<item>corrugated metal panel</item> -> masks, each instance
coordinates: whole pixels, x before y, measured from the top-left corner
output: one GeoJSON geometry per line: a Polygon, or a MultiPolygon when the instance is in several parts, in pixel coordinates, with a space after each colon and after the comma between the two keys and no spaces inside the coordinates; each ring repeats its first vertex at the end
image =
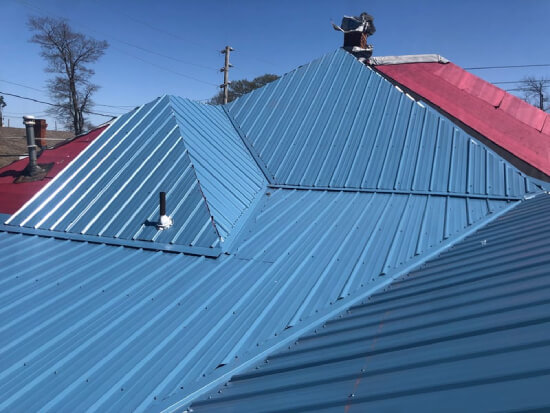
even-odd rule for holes
{"type": "Polygon", "coordinates": [[[451,63],[444,64],[434,63],[412,63],[392,65],[376,66],[378,70],[459,120],[502,148],[545,174],[550,176],[550,131],[548,127],[550,115],[494,86],[474,75],[451,63]]]}
{"type": "Polygon", "coordinates": [[[550,408],[550,268],[550,237],[547,228],[550,223],[550,196],[542,195],[525,202],[416,271],[394,283],[387,289],[298,340],[293,346],[270,357],[264,363],[244,374],[240,374],[206,401],[192,404],[193,411],[254,411],[418,411],[519,411],[550,408]]]}
{"type": "Polygon", "coordinates": [[[185,145],[188,149],[198,179],[219,233],[224,239],[228,236],[240,216],[252,203],[256,195],[265,187],[265,179],[231,122],[221,107],[202,104],[173,96],[169,98],[184,140],[185,145]]]}
{"type": "Polygon", "coordinates": [[[183,398],[202,376],[212,374],[219,365],[230,364],[266,340],[272,340],[290,327],[296,328],[304,322],[315,323],[317,312],[346,301],[348,294],[384,282],[403,266],[422,261],[426,255],[446,246],[466,231],[470,224],[481,224],[512,204],[505,201],[467,200],[425,195],[377,194],[344,192],[276,190],[265,196],[234,244],[235,252],[213,259],[13,234],[0,233],[0,286],[0,312],[4,321],[0,327],[0,393],[6,396],[0,402],[0,410],[83,410],[89,408],[114,411],[152,409],[164,398],[183,398]]]}
{"type": "Polygon", "coordinates": [[[334,187],[441,192],[498,196],[519,196],[531,191],[524,175],[440,114],[417,103],[386,80],[343,50],[339,49],[313,62],[287,74],[275,81],[232,102],[227,108],[274,176],[277,184],[323,187],[334,187]]]}
{"type": "Polygon", "coordinates": [[[50,185],[37,197],[16,214],[8,223],[13,225],[123,239],[132,239],[205,247],[216,246],[220,240],[218,234],[224,239],[243,213],[263,187],[264,178],[222,108],[195,103],[181,98],[162,97],[120,118],[94,144],[86,153],[67,168],[66,173],[50,185]],[[166,231],[158,231],[155,224],[158,219],[158,194],[161,190],[167,192],[168,212],[174,220],[174,226],[166,231]]]}

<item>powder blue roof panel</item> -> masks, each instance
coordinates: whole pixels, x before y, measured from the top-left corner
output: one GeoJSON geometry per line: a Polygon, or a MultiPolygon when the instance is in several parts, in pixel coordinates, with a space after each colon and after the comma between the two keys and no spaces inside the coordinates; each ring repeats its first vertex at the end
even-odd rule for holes
{"type": "Polygon", "coordinates": [[[265,184],[265,179],[231,122],[221,107],[202,104],[178,97],[170,96],[171,104],[199,181],[211,213],[215,220],[217,229],[223,237],[227,237],[244,211],[249,207],[265,184]]]}
{"type": "Polygon", "coordinates": [[[193,102],[185,99],[165,96],[121,117],[56,179],[12,217],[7,222],[12,225],[102,237],[201,247],[219,247],[243,214],[260,194],[266,180],[222,108],[193,102]],[[174,227],[160,232],[156,226],[159,214],[158,195],[162,190],[167,193],[168,214],[174,219],[174,227]]]}
{"type": "Polygon", "coordinates": [[[548,299],[550,295],[550,238],[545,228],[550,222],[550,196],[542,195],[525,202],[452,248],[363,302],[300,338],[292,345],[269,357],[255,368],[237,375],[226,386],[213,390],[208,399],[191,404],[194,412],[225,411],[331,411],[400,410],[423,411],[443,408],[452,411],[547,410],[550,406],[550,397],[547,390],[550,385],[550,327],[548,299]]]}
{"type": "Polygon", "coordinates": [[[350,188],[444,192],[458,194],[519,197],[526,193],[537,191],[532,182],[515,168],[440,114],[411,98],[345,51],[339,49],[285,75],[279,79],[230,103],[228,109],[274,178],[276,184],[316,187],[350,188]]]}
{"type": "Polygon", "coordinates": [[[8,396],[0,401],[0,410],[22,410],[53,409],[84,410],[88,408],[119,410],[157,409],[163,399],[176,400],[186,397],[197,383],[247,357],[248,352],[292,328],[301,329],[318,322],[317,317],[337,303],[345,303],[349,296],[381,284],[398,272],[447,246],[474,226],[481,225],[514,204],[503,201],[493,201],[492,214],[487,200],[475,200],[469,225],[466,200],[450,201],[444,197],[421,195],[355,193],[336,191],[292,191],[280,189],[264,196],[228,252],[215,260],[190,256],[0,232],[0,286],[0,312],[4,321],[0,327],[0,392],[8,396]],[[450,207],[465,210],[448,224],[442,223],[450,207]]]}

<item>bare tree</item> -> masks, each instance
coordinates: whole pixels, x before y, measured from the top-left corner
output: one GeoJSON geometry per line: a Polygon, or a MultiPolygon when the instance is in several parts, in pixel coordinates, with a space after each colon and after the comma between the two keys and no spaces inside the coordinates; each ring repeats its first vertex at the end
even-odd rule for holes
{"type": "Polygon", "coordinates": [[[52,107],[49,112],[64,123],[66,127],[72,129],[77,135],[82,133],[86,124],[85,114],[93,107],[92,94],[100,88],[89,81],[95,72],[87,65],[97,61],[105,52],[108,46],[107,41],[99,41],[72,30],[66,20],[48,17],[30,17],[28,23],[29,28],[34,33],[30,41],[37,44],[41,47],[41,54],[47,62],[46,72],[58,74],[48,82],[47,87],[57,106],[52,107]]]}
{"type": "Polygon", "coordinates": [[[527,77],[521,82],[520,89],[524,94],[524,100],[533,105],[544,111],[550,110],[548,88],[550,80],[545,78],[537,78],[530,76],[532,77],[527,77]]]}

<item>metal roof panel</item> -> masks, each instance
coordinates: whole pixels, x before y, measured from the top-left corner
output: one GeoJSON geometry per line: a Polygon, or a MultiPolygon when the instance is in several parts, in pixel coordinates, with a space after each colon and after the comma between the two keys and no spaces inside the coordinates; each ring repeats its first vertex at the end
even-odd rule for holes
{"type": "Polygon", "coordinates": [[[288,348],[270,356],[254,368],[233,377],[230,382],[191,407],[194,412],[229,410],[260,412],[264,411],[387,410],[430,410],[441,408],[462,411],[549,409],[550,401],[547,389],[550,384],[550,325],[548,300],[550,292],[549,260],[550,246],[548,233],[544,228],[549,222],[550,196],[544,194],[524,202],[452,248],[363,302],[300,338],[288,348]]]}
{"type": "Polygon", "coordinates": [[[274,178],[274,184],[314,187],[401,190],[416,190],[465,194],[508,196],[521,196],[526,193],[527,178],[512,166],[439,113],[418,103],[347,52],[338,49],[231,103],[228,109],[274,178]],[[493,167],[489,181],[486,176],[489,164],[500,163],[498,168],[493,167]],[[510,177],[514,184],[507,190],[503,183],[510,177]]]}
{"type": "Polygon", "coordinates": [[[184,255],[0,232],[0,286],[0,312],[4,321],[0,327],[0,391],[7,396],[0,403],[0,409],[72,409],[128,410],[155,409],[163,398],[178,399],[186,396],[197,382],[237,360],[246,359],[247,353],[291,328],[298,328],[315,323],[319,313],[346,302],[351,295],[383,283],[403,268],[453,243],[474,225],[480,225],[515,204],[504,200],[495,201],[491,212],[487,200],[479,200],[479,212],[467,221],[468,202],[460,197],[455,204],[444,196],[277,189],[266,193],[228,252],[215,260],[184,255]],[[447,225],[445,217],[450,207],[463,210],[454,225],[447,225]]]}

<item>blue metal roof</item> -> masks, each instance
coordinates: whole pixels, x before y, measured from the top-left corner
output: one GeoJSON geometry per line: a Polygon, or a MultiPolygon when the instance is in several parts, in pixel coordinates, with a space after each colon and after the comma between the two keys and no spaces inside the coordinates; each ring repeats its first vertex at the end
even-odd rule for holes
{"type": "Polygon", "coordinates": [[[121,117],[112,125],[48,186],[7,222],[12,225],[122,239],[151,241],[201,247],[214,247],[226,238],[240,216],[252,203],[263,188],[265,179],[223,110],[219,107],[196,103],[185,99],[165,96],[121,117]],[[161,190],[167,192],[168,211],[176,224],[168,231],[159,231],[155,224],[158,219],[158,194],[161,190]]]}
{"type": "Polygon", "coordinates": [[[310,333],[301,337],[289,348],[272,355],[255,368],[238,375],[204,401],[193,403],[193,412],[224,411],[377,411],[423,411],[437,409],[456,411],[520,411],[550,408],[550,268],[550,237],[547,228],[550,223],[550,195],[543,195],[527,201],[415,271],[310,333]]]}
{"type": "Polygon", "coordinates": [[[0,311],[3,315],[0,331],[0,394],[8,395],[0,402],[0,410],[83,410],[157,410],[167,405],[180,407],[244,369],[262,355],[278,350],[294,335],[299,336],[387,284],[515,206],[530,192],[540,191],[538,185],[431,110],[426,109],[338,50],[225,107],[213,107],[166,95],[123,116],[0,229],[0,311]],[[158,191],[167,191],[168,211],[176,223],[167,231],[156,230],[158,191]],[[191,256],[166,251],[203,255],[191,256]]]}
{"type": "Polygon", "coordinates": [[[171,96],[170,99],[175,116],[194,167],[197,177],[216,225],[218,231],[223,238],[227,238],[237,221],[264,188],[266,183],[265,178],[248,151],[225,112],[220,106],[212,106],[191,101],[187,99],[171,96]]]}
{"type": "Polygon", "coordinates": [[[273,176],[275,184],[321,187],[377,189],[497,196],[519,196],[538,189],[515,168],[440,114],[415,101],[343,49],[338,49],[283,76],[279,79],[232,102],[227,108],[273,176]]]}
{"type": "Polygon", "coordinates": [[[215,259],[0,232],[0,286],[0,310],[3,322],[0,328],[0,392],[6,396],[0,403],[0,410],[85,409],[113,410],[154,409],[164,399],[178,400],[187,396],[198,380],[247,357],[247,352],[291,329],[299,329],[319,323],[320,314],[336,305],[344,305],[352,294],[381,285],[406,268],[415,265],[519,202],[456,199],[424,195],[378,194],[338,191],[292,191],[280,189],[264,196],[234,243],[232,251],[215,259]],[[462,213],[448,215],[449,211],[462,208],[462,213]]]}

